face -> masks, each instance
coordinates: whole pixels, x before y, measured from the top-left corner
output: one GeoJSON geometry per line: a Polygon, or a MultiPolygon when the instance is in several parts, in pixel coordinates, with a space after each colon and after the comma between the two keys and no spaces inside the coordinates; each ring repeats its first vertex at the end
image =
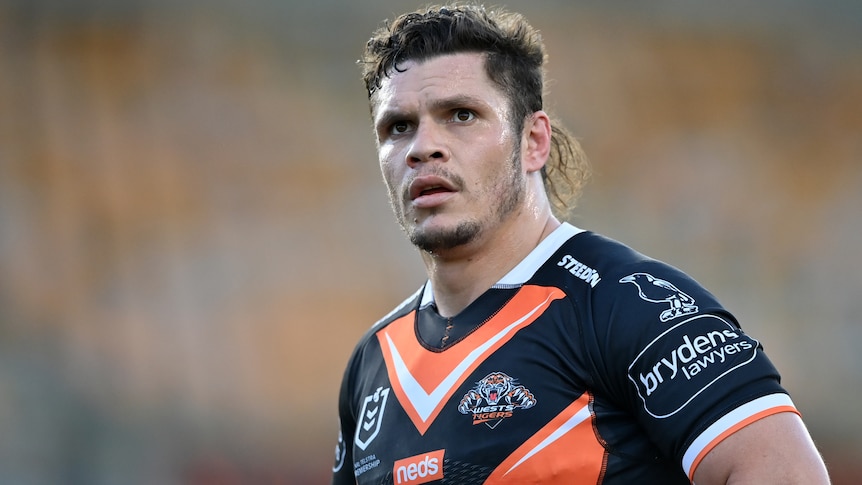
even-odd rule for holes
{"type": "Polygon", "coordinates": [[[372,100],[372,110],[380,165],[397,220],[414,245],[426,251],[436,253],[469,244],[492,231],[517,211],[524,197],[525,185],[520,159],[520,133],[515,133],[509,115],[509,104],[505,96],[486,75],[483,55],[470,53],[439,56],[421,63],[409,62],[399,66],[403,71],[386,78],[372,100]]]}

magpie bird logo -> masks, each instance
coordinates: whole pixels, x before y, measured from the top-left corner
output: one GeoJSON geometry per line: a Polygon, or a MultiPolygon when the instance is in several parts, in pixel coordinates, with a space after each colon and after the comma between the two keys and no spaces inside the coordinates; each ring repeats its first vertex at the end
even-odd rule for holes
{"type": "Polygon", "coordinates": [[[653,303],[667,303],[671,307],[661,312],[659,318],[663,323],[682,316],[698,313],[698,308],[695,304],[695,299],[680,290],[670,282],[655,277],[647,273],[635,273],[619,279],[619,283],[633,283],[638,289],[640,299],[653,303]]]}

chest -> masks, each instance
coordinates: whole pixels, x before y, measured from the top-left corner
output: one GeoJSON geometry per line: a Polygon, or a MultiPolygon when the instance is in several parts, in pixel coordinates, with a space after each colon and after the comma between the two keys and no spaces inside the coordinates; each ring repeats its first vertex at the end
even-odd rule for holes
{"type": "Polygon", "coordinates": [[[557,296],[551,287],[531,296],[529,301],[513,302],[515,307],[504,307],[478,329],[445,350],[428,348],[417,338],[412,313],[382,329],[366,353],[355,391],[357,425],[354,440],[354,472],[359,483],[422,483],[445,478],[445,483],[493,483],[498,480],[511,482],[516,476],[531,481],[544,478],[590,475],[594,484],[602,467],[605,451],[593,427],[592,398],[577,359],[575,326],[560,323],[572,318],[564,305],[551,305],[557,296]]]}

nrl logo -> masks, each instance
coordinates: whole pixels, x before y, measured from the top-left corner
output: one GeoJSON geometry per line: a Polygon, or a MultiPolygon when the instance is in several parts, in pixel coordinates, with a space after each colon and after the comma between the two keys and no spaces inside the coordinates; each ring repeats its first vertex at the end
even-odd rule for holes
{"type": "Polygon", "coordinates": [[[695,304],[695,299],[680,290],[671,283],[665,280],[657,278],[647,273],[634,273],[619,280],[620,283],[633,283],[638,289],[640,299],[653,303],[667,303],[671,307],[661,312],[659,318],[663,323],[673,319],[698,312],[698,308],[695,304]]]}
{"type": "Polygon", "coordinates": [[[373,394],[368,396],[364,399],[361,410],[359,414],[360,420],[357,427],[354,442],[360,449],[365,450],[378,434],[380,429],[390,388],[384,389],[380,386],[373,394]]]}
{"type": "Polygon", "coordinates": [[[511,377],[501,372],[494,372],[477,382],[474,388],[467,392],[462,399],[458,407],[459,412],[466,415],[471,413],[474,425],[482,423],[493,429],[504,419],[512,417],[516,409],[528,409],[534,406],[537,402],[534,395],[525,387],[519,384],[511,377]]]}

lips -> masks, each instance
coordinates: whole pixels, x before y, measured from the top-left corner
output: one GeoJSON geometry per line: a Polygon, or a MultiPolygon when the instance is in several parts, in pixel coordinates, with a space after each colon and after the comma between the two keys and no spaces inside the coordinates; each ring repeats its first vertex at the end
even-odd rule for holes
{"type": "Polygon", "coordinates": [[[422,197],[443,193],[455,192],[455,188],[446,180],[437,176],[421,176],[414,179],[409,186],[409,198],[413,201],[422,197]]]}

